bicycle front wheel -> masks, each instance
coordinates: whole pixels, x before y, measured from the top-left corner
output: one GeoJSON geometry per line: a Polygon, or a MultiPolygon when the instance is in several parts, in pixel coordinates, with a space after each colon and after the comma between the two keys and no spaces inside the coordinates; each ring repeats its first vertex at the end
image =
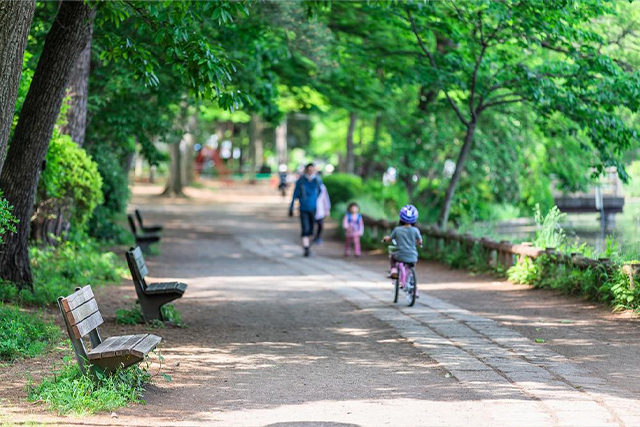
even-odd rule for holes
{"type": "Polygon", "coordinates": [[[407,305],[410,307],[414,306],[416,298],[417,288],[417,283],[415,270],[412,268],[408,271],[405,287],[407,305]]]}

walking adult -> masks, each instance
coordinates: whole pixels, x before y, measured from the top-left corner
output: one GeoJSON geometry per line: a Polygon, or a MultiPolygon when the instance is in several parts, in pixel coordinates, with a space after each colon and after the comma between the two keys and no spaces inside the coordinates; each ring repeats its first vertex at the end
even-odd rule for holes
{"type": "Polygon", "coordinates": [[[321,192],[322,182],[321,178],[316,173],[314,163],[308,163],[304,169],[304,173],[296,182],[291,203],[289,210],[289,216],[293,216],[293,211],[296,198],[299,202],[299,207],[301,227],[301,239],[305,257],[310,256],[310,238],[313,234],[317,204],[317,200],[321,192]]]}

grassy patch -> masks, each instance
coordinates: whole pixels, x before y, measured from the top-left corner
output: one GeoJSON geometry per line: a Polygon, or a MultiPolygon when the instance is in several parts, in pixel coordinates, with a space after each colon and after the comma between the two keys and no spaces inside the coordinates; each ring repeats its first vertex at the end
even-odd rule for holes
{"type": "Polygon", "coordinates": [[[133,325],[140,324],[144,323],[143,315],[139,305],[135,303],[135,305],[128,309],[120,309],[116,310],[116,323],[123,325],[133,325]]]}
{"type": "Polygon", "coordinates": [[[141,367],[137,366],[118,371],[111,376],[98,375],[96,379],[87,374],[83,375],[75,362],[67,357],[61,369],[55,371],[53,376],[45,379],[37,386],[29,385],[29,401],[45,403],[47,408],[60,414],[70,414],[81,415],[114,410],[132,403],[144,403],[142,396],[145,384],[150,382],[151,376],[148,372],[148,363],[141,367]]]}
{"type": "Polygon", "coordinates": [[[30,248],[30,257],[34,280],[33,291],[23,290],[19,292],[15,286],[5,283],[0,285],[0,300],[19,302],[31,305],[42,306],[55,303],[59,296],[66,296],[74,292],[76,287],[88,284],[95,286],[111,283],[119,283],[121,278],[126,272],[123,261],[111,252],[105,252],[101,246],[91,239],[81,241],[70,241],[62,243],[55,247],[48,247],[44,248],[34,247],[30,248]]]}
{"type": "MultiPolygon", "coordinates": [[[[116,311],[116,323],[124,325],[132,325],[144,323],[143,315],[139,304],[135,304],[130,309],[120,309],[116,311]]],[[[161,307],[161,310],[164,322],[156,320],[150,324],[154,327],[164,327],[164,323],[170,323],[179,327],[187,327],[183,321],[180,313],[173,304],[167,304],[161,307]]]]}
{"type": "Polygon", "coordinates": [[[61,336],[59,328],[53,324],[45,322],[36,315],[22,311],[17,307],[0,303],[0,360],[11,361],[21,357],[34,357],[41,353],[59,341],[61,336]]]}

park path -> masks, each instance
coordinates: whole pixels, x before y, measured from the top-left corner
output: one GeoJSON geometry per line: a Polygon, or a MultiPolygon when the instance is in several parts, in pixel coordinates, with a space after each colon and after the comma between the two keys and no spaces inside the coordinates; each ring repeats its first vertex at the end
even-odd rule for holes
{"type": "MultiPolygon", "coordinates": [[[[193,190],[189,200],[169,200],[152,197],[157,187],[136,187],[134,203],[145,210],[149,221],[167,224],[160,255],[147,259],[153,280],[178,279],[190,284],[185,297],[176,304],[189,327],[185,330],[171,327],[155,331],[165,339],[162,350],[171,382],[157,379],[146,395],[147,404],[129,407],[110,414],[79,418],[55,417],[33,408],[13,407],[11,418],[16,421],[29,420],[56,425],[201,426],[640,426],[637,321],[610,315],[600,307],[482,277],[473,277],[432,264],[420,266],[421,297],[414,308],[391,305],[389,282],[383,275],[386,265],[384,256],[369,255],[358,261],[341,259],[339,244],[328,243],[311,259],[302,259],[297,241],[297,223],[286,218],[286,204],[263,187],[242,187],[193,190]],[[545,336],[547,343],[535,343],[534,336],[545,336]]],[[[129,283],[119,288],[101,289],[98,296],[112,312],[134,296],[129,283]]],[[[107,325],[107,335],[132,330],[111,324],[107,325]]]]}

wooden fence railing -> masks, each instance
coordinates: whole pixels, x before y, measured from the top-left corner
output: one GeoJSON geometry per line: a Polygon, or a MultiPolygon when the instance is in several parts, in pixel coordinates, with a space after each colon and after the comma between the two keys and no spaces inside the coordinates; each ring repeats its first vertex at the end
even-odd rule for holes
{"type": "MultiPolygon", "coordinates": [[[[527,258],[536,259],[544,254],[553,255],[550,259],[559,264],[569,264],[582,269],[598,267],[608,271],[616,266],[607,258],[592,259],[584,257],[576,253],[569,255],[558,252],[553,248],[537,248],[528,243],[515,244],[508,241],[496,241],[486,237],[476,238],[469,234],[461,234],[451,230],[444,231],[436,227],[418,227],[422,234],[428,239],[433,239],[435,244],[431,246],[437,252],[441,253],[459,249],[463,249],[471,255],[474,247],[478,245],[485,253],[489,264],[493,267],[500,265],[506,269],[527,258]]],[[[398,223],[383,220],[379,220],[363,215],[363,219],[366,226],[371,228],[375,235],[379,235],[380,231],[392,230],[398,223]]]]}

